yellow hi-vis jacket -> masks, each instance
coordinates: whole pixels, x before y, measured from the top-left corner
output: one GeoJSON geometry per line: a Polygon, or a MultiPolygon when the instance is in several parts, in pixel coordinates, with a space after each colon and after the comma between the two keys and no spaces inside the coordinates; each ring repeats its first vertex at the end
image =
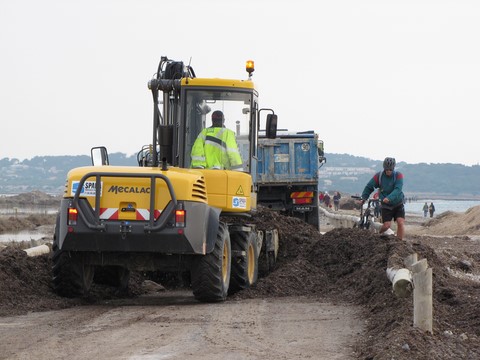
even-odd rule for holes
{"type": "Polygon", "coordinates": [[[192,158],[192,168],[221,169],[243,171],[243,164],[235,137],[235,133],[233,131],[223,127],[210,127],[202,130],[198,136],[192,148],[191,156],[192,158]]]}

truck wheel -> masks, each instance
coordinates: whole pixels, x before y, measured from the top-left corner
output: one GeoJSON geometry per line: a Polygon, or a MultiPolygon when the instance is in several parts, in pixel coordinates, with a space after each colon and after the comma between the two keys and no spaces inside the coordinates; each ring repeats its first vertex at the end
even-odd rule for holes
{"type": "Polygon", "coordinates": [[[198,257],[191,269],[191,280],[194,297],[198,300],[204,302],[214,302],[226,300],[230,281],[231,263],[231,246],[228,228],[224,223],[220,222],[216,238],[214,249],[211,253],[198,257]]]}
{"type": "Polygon", "coordinates": [[[255,235],[252,231],[246,232],[240,231],[242,232],[233,232],[231,235],[232,250],[235,255],[232,259],[232,264],[230,286],[229,293],[232,294],[238,291],[248,288],[257,282],[258,274],[258,251],[255,239],[255,235]]]}
{"type": "Polygon", "coordinates": [[[60,250],[54,240],[52,247],[53,253],[52,257],[53,265],[52,269],[53,273],[53,287],[55,292],[60,295],[66,297],[87,296],[93,281],[94,271],[94,266],[85,264],[81,256],[60,250]]]}

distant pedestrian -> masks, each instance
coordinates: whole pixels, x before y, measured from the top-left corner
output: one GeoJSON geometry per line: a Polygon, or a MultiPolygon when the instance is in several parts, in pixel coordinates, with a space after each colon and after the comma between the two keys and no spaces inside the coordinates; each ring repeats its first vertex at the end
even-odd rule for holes
{"type": "Polygon", "coordinates": [[[324,193],[322,192],[320,192],[319,197],[319,204],[322,204],[324,201],[324,193]]]}
{"type": "Polygon", "coordinates": [[[340,193],[337,190],[334,194],[333,198],[334,208],[335,211],[338,211],[339,207],[339,205],[341,197],[340,193]]]}
{"type": "Polygon", "coordinates": [[[426,201],[423,207],[424,218],[425,216],[426,218],[429,211],[429,207],[427,203],[426,201]]]}
{"type": "Polygon", "coordinates": [[[430,215],[431,219],[434,216],[435,208],[434,204],[432,203],[434,202],[431,202],[428,208],[430,215]]]}
{"type": "Polygon", "coordinates": [[[331,199],[328,193],[329,192],[325,192],[324,199],[325,206],[328,208],[330,207],[330,201],[331,199]]]}
{"type": "Polygon", "coordinates": [[[362,193],[361,198],[362,205],[366,202],[373,191],[378,188],[380,192],[379,197],[381,204],[381,212],[383,224],[379,231],[381,235],[390,228],[393,219],[397,225],[397,237],[402,241],[405,231],[405,213],[403,187],[404,178],[403,174],[395,170],[396,160],[390,157],[385,157],[383,164],[383,171],[376,173],[370,180],[365,187],[362,193]]]}

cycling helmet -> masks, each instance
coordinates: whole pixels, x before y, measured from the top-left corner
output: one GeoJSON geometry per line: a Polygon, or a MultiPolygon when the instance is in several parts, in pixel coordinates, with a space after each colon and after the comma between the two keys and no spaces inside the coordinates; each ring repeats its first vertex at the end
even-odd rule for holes
{"type": "Polygon", "coordinates": [[[395,167],[396,163],[396,162],[395,158],[387,157],[384,159],[383,166],[384,170],[391,170],[393,171],[395,167]]]}

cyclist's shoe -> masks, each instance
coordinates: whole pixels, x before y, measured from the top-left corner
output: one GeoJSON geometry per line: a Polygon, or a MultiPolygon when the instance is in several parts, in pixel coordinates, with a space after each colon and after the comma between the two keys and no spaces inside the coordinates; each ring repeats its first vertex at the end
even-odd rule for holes
{"type": "Polygon", "coordinates": [[[392,235],[395,235],[394,231],[390,229],[387,229],[385,232],[381,233],[380,232],[380,237],[383,238],[387,238],[392,235]]]}

